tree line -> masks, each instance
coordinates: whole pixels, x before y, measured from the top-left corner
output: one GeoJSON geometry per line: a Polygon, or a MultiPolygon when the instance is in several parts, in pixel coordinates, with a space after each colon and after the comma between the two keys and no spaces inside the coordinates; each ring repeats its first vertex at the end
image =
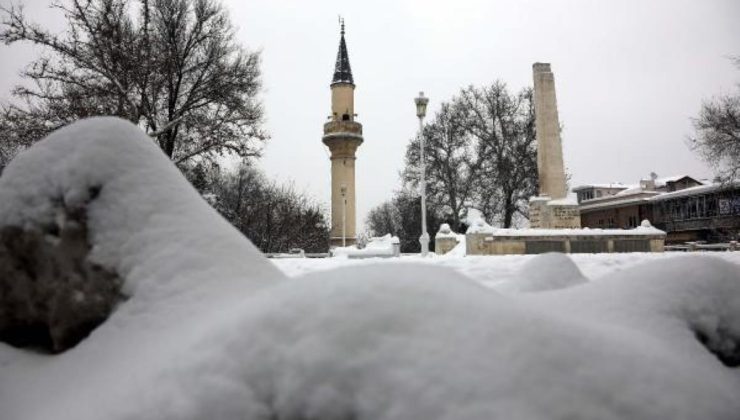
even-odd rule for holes
{"type": "Polygon", "coordinates": [[[259,96],[261,88],[260,54],[243,48],[234,38],[234,28],[222,4],[215,0],[59,0],[50,5],[65,15],[67,25],[64,33],[56,34],[30,21],[19,6],[1,6],[0,40],[6,44],[27,42],[42,48],[45,53],[20,72],[25,82],[13,90],[14,101],[0,107],[0,171],[19,152],[58,128],[82,118],[100,115],[113,115],[129,120],[144,129],[209,202],[230,222],[264,252],[286,252],[293,248],[303,248],[307,251],[322,252],[328,249],[328,228],[322,207],[289,184],[280,185],[268,180],[252,165],[268,136],[263,127],[263,109],[259,96]],[[238,157],[245,162],[235,171],[224,171],[219,165],[224,156],[238,157]]]}
{"type": "Polygon", "coordinates": [[[216,210],[235,227],[251,240],[253,244],[266,253],[285,253],[294,248],[300,248],[307,252],[327,252],[329,243],[329,228],[323,207],[304,193],[297,190],[293,184],[279,184],[266,178],[263,173],[248,162],[244,162],[235,170],[225,170],[217,165],[207,165],[201,164],[188,171],[187,176],[193,185],[216,210]]]}

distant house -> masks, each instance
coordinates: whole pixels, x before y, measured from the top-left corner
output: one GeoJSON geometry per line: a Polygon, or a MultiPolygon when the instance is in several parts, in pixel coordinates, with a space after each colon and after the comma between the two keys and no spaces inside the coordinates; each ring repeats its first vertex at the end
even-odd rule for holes
{"type": "Polygon", "coordinates": [[[737,240],[740,233],[740,183],[728,184],[705,183],[686,175],[665,178],[652,178],[648,180],[642,180],[637,184],[597,184],[583,185],[573,189],[578,198],[582,227],[597,228],[633,228],[639,225],[641,221],[647,219],[656,227],[667,232],[666,243],[676,243],[701,240],[711,242],[733,240],[737,240]]]}

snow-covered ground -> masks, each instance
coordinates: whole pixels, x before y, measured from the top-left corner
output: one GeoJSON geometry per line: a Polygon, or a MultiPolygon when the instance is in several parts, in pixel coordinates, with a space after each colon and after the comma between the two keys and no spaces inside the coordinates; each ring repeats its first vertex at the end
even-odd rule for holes
{"type": "MultiPolygon", "coordinates": [[[[275,259],[271,261],[287,275],[293,277],[317,271],[329,270],[341,267],[350,267],[380,264],[418,263],[450,268],[487,286],[495,288],[497,284],[516,281],[523,266],[535,257],[534,255],[474,256],[460,257],[440,256],[431,254],[427,259],[416,255],[405,255],[399,258],[381,258],[359,259],[338,258],[320,259],[275,259]]],[[[599,254],[572,254],[568,256],[588,279],[596,281],[608,274],[625,270],[644,263],[655,262],[669,263],[676,258],[687,258],[706,257],[722,259],[740,265],[740,252],[699,252],[693,253],[668,252],[664,253],[621,253],[599,254]]]]}
{"type": "Polygon", "coordinates": [[[14,160],[0,179],[0,225],[31,229],[64,223],[63,210],[85,211],[91,246],[89,258],[122,277],[127,299],[79,345],[56,356],[0,345],[0,417],[4,420],[70,419],[287,420],[328,419],[470,420],[493,419],[736,419],[740,410],[740,267],[736,254],[698,255],[656,254],[573,255],[548,254],[534,257],[444,257],[371,260],[319,259],[269,260],[210,208],[150,140],[135,126],[115,119],[94,119],[62,129],[14,160]]]}

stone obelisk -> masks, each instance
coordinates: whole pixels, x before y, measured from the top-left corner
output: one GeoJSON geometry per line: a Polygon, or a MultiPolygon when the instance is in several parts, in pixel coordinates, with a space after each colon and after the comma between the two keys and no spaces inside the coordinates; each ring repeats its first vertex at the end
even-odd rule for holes
{"type": "Polygon", "coordinates": [[[572,203],[567,200],[567,189],[563,158],[562,145],[554,81],[554,76],[548,63],[533,63],[535,117],[539,187],[539,196],[530,198],[530,226],[534,228],[580,228],[580,220],[577,203],[572,203]]]}
{"type": "Polygon", "coordinates": [[[554,76],[548,63],[534,63],[533,68],[535,109],[536,121],[536,136],[538,152],[537,157],[539,180],[539,195],[548,196],[552,199],[566,198],[567,193],[560,132],[560,127],[554,81],[554,76]]]}

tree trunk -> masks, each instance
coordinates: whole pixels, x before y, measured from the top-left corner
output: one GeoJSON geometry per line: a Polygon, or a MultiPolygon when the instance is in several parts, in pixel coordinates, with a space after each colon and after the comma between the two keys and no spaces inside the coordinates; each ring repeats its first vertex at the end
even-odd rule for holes
{"type": "Polygon", "coordinates": [[[510,228],[512,224],[513,215],[515,210],[513,203],[512,192],[507,192],[505,195],[504,209],[504,213],[503,228],[510,228]]]}

